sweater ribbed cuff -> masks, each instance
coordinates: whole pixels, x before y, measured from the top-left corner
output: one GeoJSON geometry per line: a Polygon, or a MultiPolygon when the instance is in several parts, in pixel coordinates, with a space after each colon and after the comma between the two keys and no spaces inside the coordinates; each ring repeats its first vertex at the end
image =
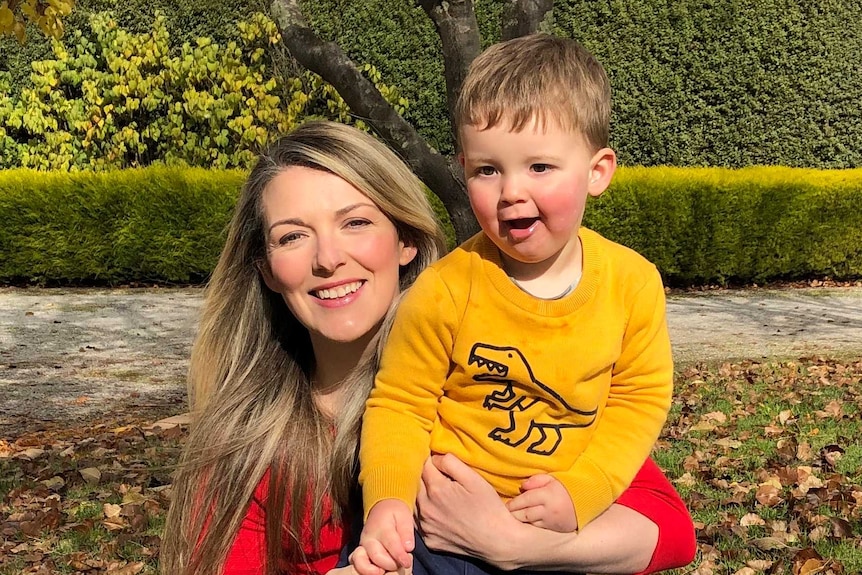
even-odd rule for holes
{"type": "Polygon", "coordinates": [[[609,482],[599,466],[583,457],[580,457],[573,468],[565,472],[550,473],[553,477],[560,481],[570,494],[575,509],[579,530],[608,509],[615,499],[609,482]]]}
{"type": "Polygon", "coordinates": [[[363,470],[360,478],[362,486],[364,512],[365,518],[375,504],[384,499],[397,499],[403,501],[411,510],[415,510],[415,502],[418,494],[419,478],[413,480],[407,479],[403,469],[386,466],[377,466],[372,469],[363,470]]]}

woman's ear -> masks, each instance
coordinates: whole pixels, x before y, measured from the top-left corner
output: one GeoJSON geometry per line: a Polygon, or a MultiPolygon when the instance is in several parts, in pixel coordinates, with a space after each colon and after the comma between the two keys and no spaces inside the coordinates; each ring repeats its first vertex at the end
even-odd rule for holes
{"type": "Polygon", "coordinates": [[[399,242],[400,250],[399,265],[404,266],[412,262],[415,258],[418,252],[418,248],[414,246],[404,244],[404,242],[399,242]]]}
{"type": "Polygon", "coordinates": [[[589,195],[596,197],[602,194],[609,185],[617,167],[616,155],[612,149],[607,147],[601,149],[595,153],[591,160],[591,165],[588,186],[588,191],[589,195]]]}

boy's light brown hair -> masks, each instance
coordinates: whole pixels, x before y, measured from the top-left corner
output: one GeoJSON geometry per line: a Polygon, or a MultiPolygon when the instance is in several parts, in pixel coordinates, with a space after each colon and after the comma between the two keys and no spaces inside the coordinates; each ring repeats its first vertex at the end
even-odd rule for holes
{"type": "Polygon", "coordinates": [[[473,61],[463,84],[455,109],[455,119],[458,129],[468,124],[484,130],[506,121],[512,131],[519,131],[535,118],[542,127],[552,120],[563,129],[581,133],[594,151],[607,146],[610,120],[610,85],[604,69],[594,56],[575,40],[543,34],[533,34],[492,45],[473,61]]]}

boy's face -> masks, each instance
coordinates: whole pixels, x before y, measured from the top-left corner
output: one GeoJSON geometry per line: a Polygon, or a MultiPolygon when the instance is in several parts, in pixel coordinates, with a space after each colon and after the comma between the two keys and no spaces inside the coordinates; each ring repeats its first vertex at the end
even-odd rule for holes
{"type": "Polygon", "coordinates": [[[559,127],[554,121],[542,126],[534,120],[520,131],[512,131],[505,121],[489,129],[480,130],[475,126],[461,127],[462,157],[469,199],[480,226],[501,251],[510,273],[521,264],[559,263],[566,266],[580,261],[580,244],[577,237],[588,195],[599,196],[609,183],[616,166],[615,154],[607,147],[593,153],[580,133],[572,133],[559,127]]]}

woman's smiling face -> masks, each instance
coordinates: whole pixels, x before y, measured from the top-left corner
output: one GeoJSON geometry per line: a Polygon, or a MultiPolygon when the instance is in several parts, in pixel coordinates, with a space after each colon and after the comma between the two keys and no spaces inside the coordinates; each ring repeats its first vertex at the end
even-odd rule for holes
{"type": "Polygon", "coordinates": [[[399,290],[399,268],[412,260],[416,254],[415,248],[403,244],[392,221],[365,195],[346,181],[331,173],[306,167],[292,166],[284,170],[269,183],[262,196],[268,261],[263,273],[268,288],[282,295],[291,312],[309,331],[313,340],[319,337],[342,343],[357,341],[376,329],[399,290]]]}

